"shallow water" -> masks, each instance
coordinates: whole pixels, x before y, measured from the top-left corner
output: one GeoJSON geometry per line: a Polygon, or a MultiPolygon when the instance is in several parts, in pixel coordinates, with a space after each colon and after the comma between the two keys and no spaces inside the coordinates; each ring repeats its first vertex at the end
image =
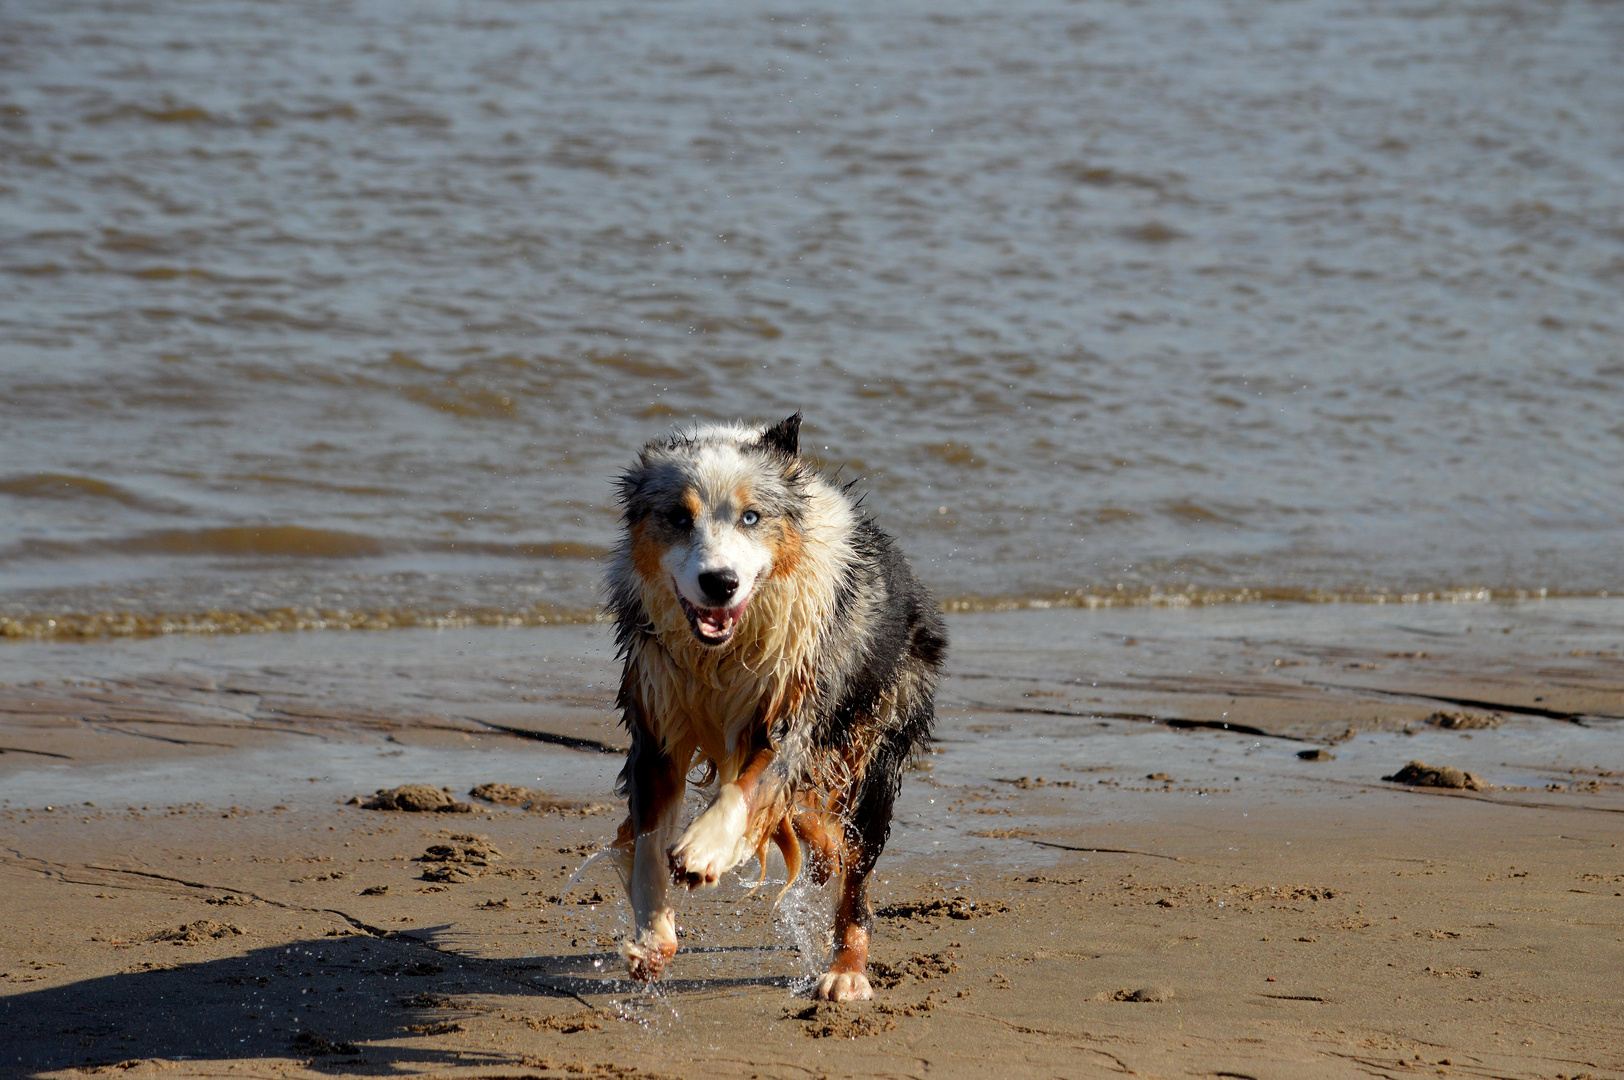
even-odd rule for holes
{"type": "Polygon", "coordinates": [[[1624,203],[1616,106],[1624,97],[1624,10],[1605,4],[1090,3],[829,5],[748,13],[718,4],[199,3],[79,2],[0,12],[0,607],[13,634],[78,633],[71,612],[125,612],[94,632],[553,619],[585,612],[615,523],[609,479],[641,440],[680,420],[807,412],[806,443],[873,492],[868,502],[942,596],[978,598],[1409,594],[1481,589],[1592,593],[1619,588],[1624,203]]]}
{"type": "MultiPolygon", "coordinates": [[[[1264,798],[1279,784],[1370,785],[1414,757],[1472,770],[1496,786],[1540,790],[1577,766],[1611,781],[1591,802],[1624,798],[1619,684],[1624,646],[1624,598],[1420,605],[1228,605],[1203,608],[974,613],[948,617],[955,647],[940,687],[934,748],[906,781],[890,849],[917,854],[970,842],[965,828],[934,830],[954,792],[973,789],[1010,795],[1019,776],[1074,780],[1092,819],[1135,812],[1152,773],[1170,773],[1178,802],[1264,798]],[[1420,718],[1439,707],[1493,716],[1493,727],[1457,730],[1428,727],[1420,718]],[[1151,717],[1230,718],[1270,733],[1174,728],[1151,717]],[[1301,761],[1299,750],[1330,748],[1332,761],[1301,761]],[[1488,701],[1450,703],[1461,692],[1488,701]]],[[[560,797],[610,803],[623,755],[512,739],[515,730],[568,732],[617,744],[623,738],[612,703],[618,667],[607,626],[412,631],[390,635],[238,637],[178,636],[89,644],[18,642],[7,650],[7,708],[40,694],[50,704],[41,712],[8,712],[10,753],[0,757],[0,803],[15,809],[103,800],[110,807],[200,802],[261,809],[295,799],[325,805],[402,783],[429,782],[460,793],[488,780],[535,787],[560,797]],[[162,734],[162,744],[51,742],[89,729],[113,737],[162,734]],[[30,751],[64,750],[80,758],[45,760],[30,751]],[[492,730],[479,717],[517,726],[492,730]]],[[[707,796],[691,788],[686,814],[698,814],[707,796]]],[[[594,818],[608,838],[618,817],[594,818]]]]}
{"type": "Polygon", "coordinates": [[[620,763],[602,755],[534,750],[453,750],[321,740],[294,740],[294,746],[234,752],[226,758],[172,759],[95,767],[50,763],[8,772],[0,789],[0,808],[75,807],[85,803],[115,810],[184,805],[265,810],[279,804],[341,804],[352,797],[411,782],[449,786],[460,800],[470,788],[497,776],[559,792],[600,799],[609,798],[620,763]]]}

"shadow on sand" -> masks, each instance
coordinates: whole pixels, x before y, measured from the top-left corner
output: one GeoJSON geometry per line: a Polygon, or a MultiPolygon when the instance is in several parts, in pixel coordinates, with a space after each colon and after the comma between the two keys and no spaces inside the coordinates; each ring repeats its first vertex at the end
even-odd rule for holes
{"type": "MultiPolygon", "coordinates": [[[[425,1045],[425,1037],[443,1033],[448,1026],[491,1009],[472,1000],[485,995],[509,998],[503,1017],[512,1020],[580,1012],[590,1006],[582,995],[646,993],[630,981],[588,976],[620,961],[612,952],[487,960],[426,948],[422,938],[352,936],[300,941],[222,959],[187,964],[179,948],[176,966],[138,970],[0,998],[0,1075],[19,1075],[145,1059],[297,1059],[320,1071],[387,1074],[438,1065],[513,1064],[514,1056],[462,1046],[448,1049],[425,1045]]],[[[779,977],[675,980],[661,984],[660,993],[670,995],[749,985],[791,987],[794,979],[779,977]]]]}

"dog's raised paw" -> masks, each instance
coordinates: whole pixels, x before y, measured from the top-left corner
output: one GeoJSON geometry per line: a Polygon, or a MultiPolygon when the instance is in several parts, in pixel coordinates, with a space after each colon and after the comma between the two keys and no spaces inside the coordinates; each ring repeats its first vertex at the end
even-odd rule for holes
{"type": "Polygon", "coordinates": [[[694,821],[668,853],[673,882],[691,888],[715,885],[726,872],[738,864],[744,858],[744,828],[747,811],[743,797],[733,785],[726,785],[714,804],[694,821]]]}
{"type": "Polygon", "coordinates": [[[726,869],[726,860],[714,852],[705,852],[688,849],[673,848],[669,856],[672,879],[674,883],[690,889],[715,886],[726,869]]]}
{"type": "Polygon", "coordinates": [[[820,978],[813,994],[814,999],[838,1002],[869,1000],[874,996],[866,975],[860,972],[830,972],[824,973],[820,978]]]}
{"type": "Polygon", "coordinates": [[[626,962],[629,976],[637,982],[648,982],[659,978],[667,964],[677,950],[676,941],[650,940],[641,943],[626,939],[620,943],[619,950],[626,962]]]}

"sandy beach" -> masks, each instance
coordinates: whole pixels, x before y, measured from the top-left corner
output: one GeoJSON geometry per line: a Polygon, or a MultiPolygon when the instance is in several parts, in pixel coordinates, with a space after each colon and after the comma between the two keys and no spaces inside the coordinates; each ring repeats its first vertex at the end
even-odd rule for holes
{"type": "Polygon", "coordinates": [[[614,664],[602,627],[279,634],[8,646],[0,704],[0,1073],[21,1076],[740,1076],[1461,1076],[1541,1078],[1624,1075],[1624,789],[1623,602],[1596,599],[1512,604],[1300,605],[956,615],[936,751],[910,773],[876,887],[875,1002],[816,1006],[802,994],[822,958],[820,896],[803,883],[774,908],[782,877],[750,892],[759,867],[681,905],[684,946],[667,981],[649,991],[623,980],[613,944],[627,916],[612,871],[599,861],[564,888],[619,821],[611,790],[622,739],[609,706],[614,664]],[[407,782],[446,788],[468,812],[408,813],[364,809],[352,799],[407,782]],[[1414,759],[1473,772],[1486,790],[1411,787],[1381,780],[1414,759]],[[529,788],[530,810],[468,795],[485,782],[529,788]]]}

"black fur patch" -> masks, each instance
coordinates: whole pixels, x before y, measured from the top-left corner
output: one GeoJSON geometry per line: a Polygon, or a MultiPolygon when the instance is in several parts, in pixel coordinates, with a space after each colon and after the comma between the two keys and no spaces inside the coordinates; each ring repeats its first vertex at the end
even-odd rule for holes
{"type": "Polygon", "coordinates": [[[764,431],[761,437],[761,444],[768,449],[787,457],[794,457],[798,455],[798,438],[803,414],[798,410],[796,413],[764,431]]]}
{"type": "Polygon", "coordinates": [[[932,685],[947,648],[946,624],[927,591],[914,574],[892,538],[866,518],[859,524],[856,542],[861,564],[874,568],[875,581],[847,583],[857,593],[880,594],[865,647],[866,663],[848,678],[836,706],[822,717],[814,743],[829,748],[843,747],[860,737],[859,727],[879,721],[876,712],[884,695],[910,675],[925,683],[909,712],[890,718],[852,800],[851,825],[858,848],[857,873],[866,874],[882,852],[889,837],[893,806],[908,759],[929,746],[934,720],[932,685]]]}

